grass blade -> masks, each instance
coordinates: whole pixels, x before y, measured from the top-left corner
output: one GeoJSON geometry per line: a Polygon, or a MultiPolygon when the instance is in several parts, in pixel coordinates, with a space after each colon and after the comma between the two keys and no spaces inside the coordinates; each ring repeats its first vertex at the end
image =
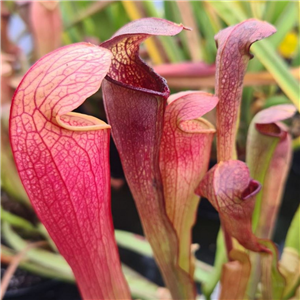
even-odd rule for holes
{"type": "Polygon", "coordinates": [[[200,61],[204,58],[203,57],[201,49],[201,36],[199,31],[198,30],[196,22],[192,11],[192,7],[190,2],[184,2],[178,1],[180,2],[176,2],[179,9],[179,10],[183,24],[188,27],[192,28],[192,32],[185,32],[186,38],[187,46],[189,50],[192,62],[193,61],[200,61]]]}
{"type": "MultiPolygon", "coordinates": [[[[132,21],[135,20],[139,19],[143,17],[142,12],[139,10],[138,3],[137,3],[133,1],[122,1],[122,3],[129,17],[132,21]]],[[[155,44],[154,39],[149,38],[151,39],[148,39],[144,42],[150,56],[154,64],[162,64],[163,62],[162,56],[160,54],[155,44]]]]}
{"type": "Polygon", "coordinates": [[[299,12],[297,9],[296,2],[291,2],[284,8],[286,9],[282,12],[280,16],[274,25],[277,29],[277,30],[276,34],[272,36],[269,40],[269,41],[273,46],[276,49],[283,40],[287,33],[292,30],[295,26],[299,17],[299,12]]]}
{"type": "Polygon", "coordinates": [[[263,19],[273,24],[275,24],[277,20],[281,15],[283,11],[284,11],[286,7],[291,1],[267,1],[266,6],[265,12],[263,16],[263,19]]]}
{"type": "Polygon", "coordinates": [[[300,112],[299,89],[299,84],[293,76],[289,70],[286,64],[281,57],[278,56],[275,50],[272,46],[270,42],[265,40],[259,44],[253,45],[252,49],[256,56],[266,68],[273,76],[277,82],[277,83],[297,108],[300,112]]]}
{"type": "MultiPolygon", "coordinates": [[[[287,65],[282,58],[277,55],[276,51],[272,45],[269,40],[265,40],[252,46],[252,50],[253,52],[268,71],[270,72],[277,82],[278,85],[294,104],[300,112],[299,93],[299,84],[292,75],[289,70],[287,65]]],[[[234,23],[239,22],[246,18],[243,12],[235,5],[233,10],[232,6],[237,3],[219,2],[210,2],[210,4],[221,18],[229,25],[233,25],[234,23]]]]}

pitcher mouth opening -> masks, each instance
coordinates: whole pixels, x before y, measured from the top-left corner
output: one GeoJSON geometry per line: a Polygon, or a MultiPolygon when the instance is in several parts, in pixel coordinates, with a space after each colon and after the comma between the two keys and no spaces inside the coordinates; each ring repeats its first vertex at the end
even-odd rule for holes
{"type": "Polygon", "coordinates": [[[259,192],[261,188],[261,184],[259,182],[255,180],[251,180],[249,183],[248,187],[242,192],[241,199],[245,200],[255,195],[259,192]]]}

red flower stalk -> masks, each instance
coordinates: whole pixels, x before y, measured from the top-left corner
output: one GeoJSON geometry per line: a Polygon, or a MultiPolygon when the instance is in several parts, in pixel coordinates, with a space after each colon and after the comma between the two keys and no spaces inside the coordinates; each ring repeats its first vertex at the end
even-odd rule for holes
{"type": "Polygon", "coordinates": [[[103,84],[103,92],[105,108],[109,122],[112,126],[112,134],[120,155],[125,175],[136,203],[146,236],[153,249],[155,258],[162,272],[164,280],[174,299],[195,299],[195,288],[191,276],[178,265],[179,251],[178,238],[175,230],[166,213],[164,194],[162,178],[159,166],[159,152],[163,128],[166,101],[169,95],[169,90],[163,78],[158,75],[140,59],[138,52],[140,43],[147,38],[154,35],[174,35],[180,32],[184,27],[165,20],[149,18],[133,22],[123,27],[109,40],[100,45],[110,49],[114,56],[110,70],[103,84]]]}
{"type": "Polygon", "coordinates": [[[93,117],[71,112],[81,104],[86,98],[97,91],[110,66],[111,54],[109,50],[85,43],[79,43],[56,50],[37,61],[24,77],[16,91],[12,103],[10,119],[10,139],[15,160],[20,177],[32,204],[38,216],[47,229],[54,242],[73,270],[81,293],[84,299],[130,299],[130,293],[122,273],[114,235],[110,204],[109,140],[110,126],[93,117]]]}
{"type": "Polygon", "coordinates": [[[242,93],[243,80],[249,60],[253,57],[249,51],[250,47],[254,42],[267,37],[275,33],[276,29],[271,25],[266,22],[250,19],[243,22],[220,31],[215,37],[216,42],[218,49],[216,60],[216,76],[215,93],[219,100],[217,108],[217,151],[218,161],[224,161],[232,159],[236,159],[236,151],[235,146],[241,97],[242,93]]]}

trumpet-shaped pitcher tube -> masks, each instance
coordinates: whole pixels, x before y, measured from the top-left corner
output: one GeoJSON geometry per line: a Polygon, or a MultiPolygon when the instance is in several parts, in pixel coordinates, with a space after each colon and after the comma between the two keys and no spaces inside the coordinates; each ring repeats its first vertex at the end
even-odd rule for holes
{"type": "Polygon", "coordinates": [[[194,92],[184,92],[175,94],[169,97],[168,104],[164,118],[164,126],[162,139],[160,147],[160,170],[162,177],[163,186],[166,211],[169,218],[176,231],[179,241],[179,263],[180,267],[193,276],[194,268],[191,255],[191,229],[194,224],[199,201],[199,197],[194,193],[195,189],[208,169],[212,141],[215,130],[214,126],[201,116],[213,109],[218,102],[218,98],[206,92],[194,92]]]}
{"type": "Polygon", "coordinates": [[[159,149],[161,140],[166,102],[169,95],[169,90],[164,79],[158,75],[140,59],[138,52],[140,43],[147,38],[154,35],[174,35],[180,32],[185,27],[165,20],[153,18],[148,18],[132,22],[122,28],[109,40],[100,45],[109,49],[113,54],[112,64],[103,84],[103,93],[105,108],[109,122],[112,126],[112,134],[119,153],[126,178],[136,203],[146,236],[153,249],[155,258],[162,272],[164,280],[174,299],[195,299],[195,287],[189,274],[178,266],[178,256],[179,248],[177,235],[166,213],[162,182],[159,166],[159,149]]]}
{"type": "Polygon", "coordinates": [[[16,91],[12,103],[10,119],[10,139],[15,160],[20,177],[37,215],[45,226],[60,252],[72,268],[80,290],[84,299],[130,299],[129,290],[122,273],[114,235],[110,204],[109,138],[110,126],[93,117],[71,112],[81,104],[86,98],[97,91],[110,66],[111,54],[109,50],[85,43],[80,43],[61,48],[43,57],[27,72],[16,91]]]}
{"type": "Polygon", "coordinates": [[[218,161],[224,161],[232,159],[236,159],[236,151],[235,146],[241,98],[242,94],[243,80],[249,60],[252,56],[249,50],[251,45],[255,42],[271,35],[277,30],[269,23],[253,19],[249,19],[234,26],[232,26],[220,31],[215,37],[216,42],[218,49],[216,60],[216,77],[215,92],[219,99],[217,110],[217,151],[218,161]]]}

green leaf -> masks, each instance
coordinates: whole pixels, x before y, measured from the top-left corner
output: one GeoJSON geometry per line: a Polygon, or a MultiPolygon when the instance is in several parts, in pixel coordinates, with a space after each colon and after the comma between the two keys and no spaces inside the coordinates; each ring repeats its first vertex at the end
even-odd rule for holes
{"type": "Polygon", "coordinates": [[[246,1],[236,1],[238,6],[240,7],[247,18],[253,17],[252,16],[254,12],[253,11],[253,6],[256,6],[261,3],[246,1]]]}
{"type": "MultiPolygon", "coordinates": [[[[176,43],[173,37],[163,36],[158,36],[158,38],[162,44],[165,51],[168,57],[169,61],[173,63],[177,62],[184,61],[184,56],[180,49],[176,43]]],[[[160,15],[155,9],[154,3],[151,1],[144,1],[142,3],[146,11],[149,15],[151,13],[152,18],[153,17],[160,17],[160,15]]]]}
{"type": "MultiPolygon", "coordinates": [[[[150,245],[146,239],[142,236],[128,232],[120,230],[115,230],[115,236],[118,246],[122,247],[122,248],[130,250],[136,253],[138,253],[147,257],[153,257],[153,253],[150,245]]],[[[210,276],[213,272],[213,268],[209,265],[198,260],[195,260],[195,268],[194,279],[198,282],[204,283],[208,283],[210,276]]]]}
{"type": "Polygon", "coordinates": [[[121,1],[117,1],[113,3],[106,9],[106,10],[109,17],[113,32],[108,36],[110,36],[116,31],[124,25],[129,22],[130,22],[130,19],[128,15],[127,15],[123,5],[121,1]]]}
{"type": "MultiPolygon", "coordinates": [[[[60,273],[68,275],[73,274],[69,266],[61,255],[52,253],[48,251],[41,249],[31,249],[25,254],[30,260],[39,264],[47,268],[53,269],[60,273]]],[[[22,251],[28,244],[19,236],[14,232],[8,222],[4,221],[2,225],[2,233],[5,240],[12,248],[18,251],[22,251]]]]}
{"type": "Polygon", "coordinates": [[[265,20],[273,24],[275,24],[278,19],[281,15],[282,13],[285,9],[288,4],[289,6],[290,1],[267,1],[265,11],[263,16],[263,20],[265,20]]]}
{"type": "Polygon", "coordinates": [[[223,2],[219,1],[219,2],[214,1],[212,2],[208,2],[208,3],[216,12],[223,21],[229,25],[233,25],[247,19],[248,18],[241,7],[237,1],[233,2],[227,2],[223,1],[223,2]]]}
{"type": "Polygon", "coordinates": [[[300,206],[299,206],[294,216],[288,231],[287,236],[285,242],[285,247],[292,248],[296,250],[300,257],[300,243],[299,239],[300,233],[300,206]]]}
{"type": "Polygon", "coordinates": [[[220,279],[223,264],[226,263],[227,259],[225,245],[225,243],[222,230],[220,229],[218,234],[217,241],[217,248],[214,265],[214,269],[213,270],[208,277],[206,281],[203,285],[202,287],[202,291],[206,298],[209,299],[215,287],[220,279]]]}
{"type": "Polygon", "coordinates": [[[115,230],[115,236],[118,246],[122,247],[148,257],[153,257],[153,254],[152,249],[150,245],[144,237],[128,232],[120,230],[115,230]]]}
{"type": "Polygon", "coordinates": [[[13,214],[12,213],[7,211],[2,208],[1,209],[1,220],[5,221],[12,225],[13,226],[29,231],[36,233],[38,233],[38,229],[33,226],[30,222],[23,218],[13,214]]]}
{"type": "Polygon", "coordinates": [[[266,99],[263,108],[267,108],[273,106],[282,104],[286,104],[290,103],[290,100],[284,95],[275,95],[266,99]]]}
{"type": "Polygon", "coordinates": [[[272,46],[270,42],[265,40],[258,44],[253,45],[252,50],[256,56],[266,68],[273,76],[277,82],[280,87],[285,93],[297,108],[300,111],[299,94],[299,84],[293,76],[289,70],[287,65],[280,56],[278,56],[275,50],[272,46]]]}
{"type": "Polygon", "coordinates": [[[213,20],[209,17],[209,12],[204,9],[204,5],[203,2],[197,1],[190,1],[192,7],[194,12],[195,19],[197,23],[199,30],[201,33],[203,37],[202,41],[202,49],[204,56],[204,60],[209,63],[214,63],[217,51],[216,44],[215,46],[214,35],[218,32],[214,28],[213,23],[212,25],[213,20]]]}
{"type": "MultiPolygon", "coordinates": [[[[22,260],[24,261],[21,261],[19,266],[23,269],[35,274],[37,274],[44,277],[58,279],[58,280],[73,283],[75,282],[75,279],[72,273],[67,274],[45,267],[35,262],[22,260]]],[[[15,251],[11,250],[11,249],[1,245],[1,253],[5,256],[13,257],[15,255],[15,251]]]]}
{"type": "MultiPolygon", "coordinates": [[[[36,274],[47,277],[54,278],[64,281],[71,282],[75,281],[73,274],[69,266],[60,254],[55,254],[43,249],[35,249],[33,248],[26,252],[27,261],[22,261],[20,266],[25,269],[36,274]]],[[[129,285],[132,296],[136,298],[148,300],[157,298],[157,293],[158,286],[145,278],[130,268],[122,264],[122,269],[129,285]]],[[[7,222],[3,222],[2,231],[4,238],[13,249],[20,251],[26,248],[27,242],[15,233],[7,222]]],[[[14,251],[2,246],[1,249],[2,253],[8,256],[14,255],[14,251]]]]}
{"type": "Polygon", "coordinates": [[[276,34],[271,37],[270,37],[269,41],[275,49],[276,49],[283,40],[287,33],[293,29],[296,25],[299,17],[299,12],[297,8],[297,3],[295,2],[290,2],[285,8],[280,15],[278,19],[274,24],[277,29],[277,30],[276,34]]]}

